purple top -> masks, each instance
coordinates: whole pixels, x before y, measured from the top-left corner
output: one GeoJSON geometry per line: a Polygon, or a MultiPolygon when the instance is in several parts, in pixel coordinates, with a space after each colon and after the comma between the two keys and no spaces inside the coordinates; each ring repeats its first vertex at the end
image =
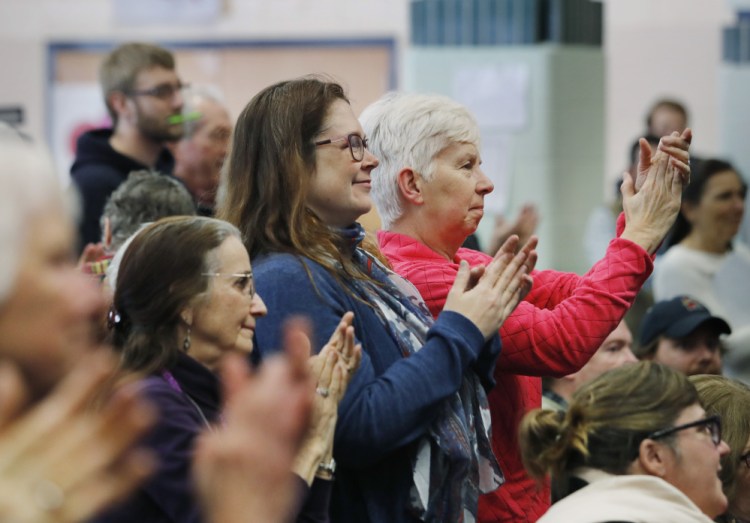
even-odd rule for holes
{"type": "MultiPolygon", "coordinates": [[[[155,451],[161,462],[154,476],[123,503],[96,518],[95,523],[121,523],[129,522],[150,523],[200,523],[204,522],[192,484],[190,467],[196,437],[210,424],[219,424],[221,403],[220,388],[218,377],[191,357],[180,353],[177,363],[164,372],[147,377],[141,383],[143,396],[159,409],[160,415],[158,423],[144,440],[144,444],[155,451]]],[[[316,480],[309,494],[306,483],[300,479],[300,500],[306,500],[298,521],[327,522],[327,509],[331,486],[331,482],[322,482],[320,490],[316,480]]]]}

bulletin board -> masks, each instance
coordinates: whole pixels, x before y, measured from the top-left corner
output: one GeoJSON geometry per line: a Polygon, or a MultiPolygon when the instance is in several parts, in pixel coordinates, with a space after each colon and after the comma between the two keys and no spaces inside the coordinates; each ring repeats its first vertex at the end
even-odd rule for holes
{"type": "MultiPolygon", "coordinates": [[[[310,74],[325,74],[344,86],[351,101],[355,114],[386,92],[397,88],[395,48],[394,38],[379,39],[331,40],[239,41],[173,42],[155,42],[175,53],[178,74],[182,81],[193,85],[212,86],[220,90],[233,118],[237,116],[252,97],[263,88],[275,82],[310,74]]],[[[60,172],[68,173],[74,156],[75,139],[86,130],[110,125],[98,83],[98,68],[104,57],[119,42],[53,42],[48,45],[47,127],[51,146],[60,172]]]]}

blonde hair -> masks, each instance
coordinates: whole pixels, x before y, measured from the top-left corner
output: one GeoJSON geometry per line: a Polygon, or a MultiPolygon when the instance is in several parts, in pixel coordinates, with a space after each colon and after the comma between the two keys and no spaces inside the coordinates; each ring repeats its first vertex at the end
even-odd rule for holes
{"type": "Polygon", "coordinates": [[[146,43],[132,42],[121,45],[108,54],[99,69],[99,79],[106,107],[114,123],[117,123],[117,115],[109,101],[109,95],[115,91],[126,92],[133,89],[138,73],[154,67],[160,67],[170,70],[175,70],[175,61],[171,52],[158,46],[146,43]]]}
{"type": "Polygon", "coordinates": [[[721,416],[722,424],[722,439],[730,446],[730,451],[720,459],[722,467],[720,473],[723,490],[729,501],[730,510],[737,496],[736,478],[738,467],[745,467],[744,463],[740,463],[740,457],[750,437],[750,388],[744,384],[734,380],[720,376],[710,375],[697,375],[688,378],[696,388],[701,401],[708,415],[717,414],[721,416]]]}

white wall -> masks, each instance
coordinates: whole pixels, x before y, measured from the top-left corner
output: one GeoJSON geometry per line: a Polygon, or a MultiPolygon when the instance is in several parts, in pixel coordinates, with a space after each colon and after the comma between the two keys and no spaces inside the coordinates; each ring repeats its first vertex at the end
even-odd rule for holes
{"type": "Polygon", "coordinates": [[[694,131],[694,151],[702,155],[717,154],[722,150],[719,143],[719,77],[721,54],[721,27],[734,21],[734,12],[724,0],[606,0],[605,5],[606,108],[606,161],[607,177],[614,179],[626,165],[627,154],[630,145],[645,129],[645,115],[650,104],[659,97],[666,96],[677,98],[686,104],[690,113],[690,124],[694,131]]]}
{"type": "Polygon", "coordinates": [[[408,27],[408,0],[356,0],[345,4],[338,0],[225,0],[226,14],[219,23],[205,26],[171,27],[152,26],[136,28],[118,26],[113,19],[112,3],[106,0],[0,0],[0,69],[3,73],[0,83],[0,105],[22,105],[26,111],[27,123],[23,129],[38,139],[47,136],[45,129],[46,44],[50,41],[103,41],[142,40],[153,41],[233,39],[354,38],[381,37],[396,37],[398,46],[405,44],[408,27]]]}
{"type": "MultiPolygon", "coordinates": [[[[313,37],[396,37],[401,47],[408,44],[408,0],[359,0],[343,3],[339,0],[226,0],[228,14],[218,24],[202,27],[119,27],[113,22],[111,2],[105,0],[1,0],[0,5],[0,70],[4,71],[0,85],[0,105],[19,104],[26,108],[28,124],[24,127],[32,136],[45,137],[44,101],[46,80],[46,43],[51,40],[113,40],[136,39],[159,40],[229,38],[247,39],[313,37]]],[[[734,18],[726,0],[605,0],[606,114],[606,176],[613,179],[624,166],[628,146],[642,130],[646,108],[657,97],[669,95],[683,100],[689,106],[696,137],[695,150],[703,154],[718,153],[718,83],[720,58],[721,26],[734,18]]]]}

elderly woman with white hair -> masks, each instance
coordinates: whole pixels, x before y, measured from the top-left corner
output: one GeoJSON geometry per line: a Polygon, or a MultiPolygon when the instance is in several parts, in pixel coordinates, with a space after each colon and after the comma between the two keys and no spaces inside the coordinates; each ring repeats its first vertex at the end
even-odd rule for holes
{"type": "MultiPolygon", "coordinates": [[[[549,488],[539,488],[523,469],[518,442],[518,425],[524,413],[541,405],[541,376],[563,376],[580,370],[619,322],[653,269],[652,257],[679,210],[681,190],[689,174],[688,151],[692,131],[663,137],[655,155],[643,139],[637,178],[627,177],[623,185],[624,211],[618,222],[618,233],[604,256],[585,276],[548,270],[533,272],[534,287],[499,329],[504,348],[495,371],[496,386],[489,396],[492,417],[493,449],[507,480],[504,486],[480,498],[479,521],[534,521],[550,506],[549,488]]],[[[396,272],[414,283],[435,317],[440,313],[463,259],[473,267],[489,263],[491,256],[460,247],[468,235],[474,232],[483,215],[484,196],[493,191],[493,184],[481,170],[480,135],[477,123],[465,107],[443,96],[391,92],[365,109],[360,118],[372,152],[381,160],[372,177],[372,196],[384,226],[378,235],[379,245],[396,272]]]]}
{"type": "Polygon", "coordinates": [[[96,283],[76,269],[73,257],[74,229],[67,201],[59,185],[47,152],[24,141],[12,130],[0,127],[0,244],[0,518],[4,521],[69,522],[87,520],[104,507],[125,495],[149,474],[154,460],[131,447],[154,420],[152,412],[132,390],[113,397],[105,413],[90,413],[86,407],[113,373],[113,358],[97,342],[97,322],[103,311],[103,301],[96,283]]]}

